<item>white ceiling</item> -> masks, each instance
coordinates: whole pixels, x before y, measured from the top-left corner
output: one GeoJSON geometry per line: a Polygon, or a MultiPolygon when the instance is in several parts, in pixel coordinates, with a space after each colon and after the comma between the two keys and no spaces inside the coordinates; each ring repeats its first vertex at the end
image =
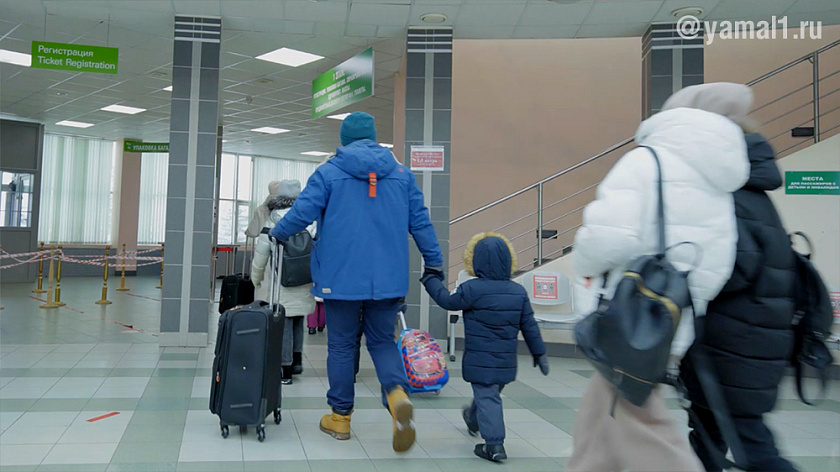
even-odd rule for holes
{"type": "Polygon", "coordinates": [[[49,131],[114,139],[129,137],[152,141],[168,141],[170,93],[160,89],[170,85],[174,14],[220,15],[223,19],[220,99],[226,151],[295,158],[305,151],[329,151],[337,145],[339,122],[325,118],[310,120],[311,79],[371,45],[376,59],[376,95],[351,108],[370,112],[376,117],[381,142],[392,142],[393,131],[394,74],[403,62],[406,26],[423,24],[419,17],[426,13],[445,13],[457,39],[532,39],[640,36],[651,22],[673,21],[672,10],[686,6],[702,6],[705,19],[766,19],[773,15],[787,15],[791,25],[803,20],[822,20],[826,25],[840,22],[839,0],[582,0],[565,4],[539,0],[57,0],[0,0],[0,48],[29,53],[31,40],[115,46],[120,50],[119,74],[114,75],[30,69],[0,62],[0,111],[4,116],[45,122],[49,131]],[[254,59],[260,54],[285,46],[326,57],[322,60],[297,69],[254,59]],[[100,111],[100,107],[117,103],[149,109],[133,117],[100,111]],[[84,130],[55,126],[59,120],[87,121],[96,125],[84,130]],[[264,126],[284,127],[293,132],[277,135],[263,135],[249,130],[264,126]]]}

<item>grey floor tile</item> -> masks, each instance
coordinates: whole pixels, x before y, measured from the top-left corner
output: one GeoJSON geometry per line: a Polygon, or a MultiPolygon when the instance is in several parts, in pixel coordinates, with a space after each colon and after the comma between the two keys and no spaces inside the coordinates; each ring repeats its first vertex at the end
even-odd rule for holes
{"type": "Polygon", "coordinates": [[[238,462],[182,462],[177,465],[177,472],[244,472],[244,463],[240,461],[238,462]]]}
{"type": "Polygon", "coordinates": [[[135,411],[128,426],[138,425],[165,426],[171,425],[183,427],[186,423],[187,411],[135,411]]]}
{"type": "Polygon", "coordinates": [[[340,469],[341,472],[378,472],[372,461],[368,459],[342,459],[338,460],[314,460],[308,461],[312,472],[335,472],[340,469]]]}
{"type": "Polygon", "coordinates": [[[129,368],[117,367],[112,370],[109,377],[150,377],[154,372],[155,368],[129,368]]]}
{"type": "Polygon", "coordinates": [[[161,354],[159,359],[162,361],[192,360],[197,360],[199,356],[198,352],[192,353],[173,353],[165,352],[161,354]]]}
{"type": "Polygon", "coordinates": [[[105,472],[109,464],[41,464],[36,470],[36,472],[105,472]]]}
{"type": "Polygon", "coordinates": [[[21,412],[28,411],[30,407],[35,404],[37,400],[33,399],[2,399],[0,402],[0,412],[21,412]]]}
{"type": "Polygon", "coordinates": [[[186,397],[179,398],[167,397],[144,397],[139,402],[137,406],[137,411],[184,411],[188,409],[190,399],[186,397]]]}
{"type": "Polygon", "coordinates": [[[413,459],[409,460],[389,459],[374,459],[372,461],[378,472],[390,472],[394,471],[407,472],[440,472],[441,470],[436,463],[434,459],[413,459]]]}
{"type": "Polygon", "coordinates": [[[304,460],[292,460],[290,461],[268,461],[246,462],[244,464],[244,472],[312,472],[308,462],[304,460]]]}
{"type": "Polygon", "coordinates": [[[152,375],[154,377],[187,377],[191,378],[195,376],[196,368],[189,368],[177,367],[175,368],[159,368],[155,369],[152,375]]]}
{"type": "Polygon", "coordinates": [[[119,411],[134,410],[138,404],[139,400],[135,398],[118,398],[114,399],[110,398],[91,398],[82,410],[87,411],[103,411],[108,410],[119,411]]]}
{"type": "Polygon", "coordinates": [[[65,375],[67,377],[107,377],[111,375],[113,370],[109,368],[73,368],[68,371],[65,375]]]}
{"type": "Polygon", "coordinates": [[[32,465],[34,466],[4,466],[0,469],[3,472],[35,472],[39,466],[32,465]]]}
{"type": "Polygon", "coordinates": [[[175,461],[169,462],[128,462],[116,463],[112,461],[108,467],[107,472],[176,472],[177,464],[175,461]]]}
{"type": "Polygon", "coordinates": [[[81,411],[88,402],[90,400],[86,398],[72,399],[50,399],[42,398],[37,401],[30,407],[28,411],[81,411]]]}
{"type": "Polygon", "coordinates": [[[128,442],[123,440],[117,448],[111,460],[111,463],[138,463],[161,462],[177,462],[181,446],[180,440],[176,441],[158,442],[128,442]]]}
{"type": "Polygon", "coordinates": [[[184,431],[184,424],[168,425],[149,425],[129,424],[121,440],[122,443],[145,442],[181,442],[184,431]]]}

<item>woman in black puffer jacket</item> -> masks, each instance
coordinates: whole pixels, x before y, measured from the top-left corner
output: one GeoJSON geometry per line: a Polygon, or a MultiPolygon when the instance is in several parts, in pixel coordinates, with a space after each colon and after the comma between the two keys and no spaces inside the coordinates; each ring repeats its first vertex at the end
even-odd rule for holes
{"type": "MultiPolygon", "coordinates": [[[[745,135],[751,167],[750,178],[745,186],[734,194],[739,236],[736,261],[732,276],[720,294],[708,306],[704,322],[703,342],[718,379],[736,430],[744,449],[747,470],[783,472],[798,470],[779,454],[772,433],[763,422],[762,415],[772,411],[777,400],[778,386],[785,372],[793,346],[794,338],[791,326],[794,315],[795,258],[789,237],[767,192],[781,187],[783,180],[776,164],[774,151],[765,138],[755,132],[745,135]]],[[[752,93],[747,87],[728,84],[729,88],[723,91],[701,86],[687,88],[681,91],[692,97],[677,97],[681,105],[719,112],[742,124],[752,102],[752,93]]],[[[682,375],[693,404],[692,408],[722,453],[726,453],[726,447],[692,370],[690,349],[682,366],[682,375]]],[[[707,471],[719,471],[695,430],[691,434],[691,442],[707,471]]]]}

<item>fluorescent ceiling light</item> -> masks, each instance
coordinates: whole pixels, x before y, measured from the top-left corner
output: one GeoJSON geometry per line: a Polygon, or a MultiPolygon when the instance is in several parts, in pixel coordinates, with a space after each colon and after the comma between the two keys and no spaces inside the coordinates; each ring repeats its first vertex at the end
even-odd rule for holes
{"type": "Polygon", "coordinates": [[[296,67],[320,60],[325,57],[284,47],[261,55],[256,57],[256,59],[272,62],[292,67],[296,67]]]}
{"type": "Polygon", "coordinates": [[[106,111],[134,115],[146,111],[146,109],[127,106],[119,105],[111,105],[106,107],[101,108],[101,110],[106,111]]]}
{"type": "Polygon", "coordinates": [[[72,121],[68,120],[64,120],[64,121],[57,122],[56,125],[63,126],[73,127],[78,128],[87,128],[95,125],[91,123],[89,123],[72,121]]]}
{"type": "Polygon", "coordinates": [[[325,152],[313,151],[309,151],[307,152],[303,152],[300,154],[310,156],[321,157],[330,155],[330,153],[325,152]]]}
{"type": "Polygon", "coordinates": [[[343,114],[333,115],[326,117],[328,118],[338,120],[344,120],[348,115],[349,117],[350,113],[345,113],[343,114]]]}
{"type": "Polygon", "coordinates": [[[220,142],[224,143],[228,142],[228,140],[222,139],[222,141],[220,142]]]}
{"type": "Polygon", "coordinates": [[[31,67],[31,55],[23,53],[16,52],[3,49],[0,49],[0,62],[18,65],[26,67],[31,67]]]}
{"type": "Polygon", "coordinates": [[[163,91],[167,91],[171,92],[173,90],[173,86],[171,85],[162,89],[163,91]]]}
{"type": "Polygon", "coordinates": [[[381,146],[390,149],[394,147],[394,145],[393,144],[381,143],[380,144],[381,146]]]}
{"type": "Polygon", "coordinates": [[[277,134],[286,133],[290,131],[290,130],[278,128],[270,127],[263,127],[259,128],[253,129],[251,131],[269,134],[277,134]]]}

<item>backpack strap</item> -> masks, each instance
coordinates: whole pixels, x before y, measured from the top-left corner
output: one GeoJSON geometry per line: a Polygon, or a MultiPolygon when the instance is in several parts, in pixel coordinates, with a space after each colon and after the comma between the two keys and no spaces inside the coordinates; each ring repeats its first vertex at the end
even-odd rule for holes
{"type": "Polygon", "coordinates": [[[659,254],[663,256],[667,250],[666,246],[665,227],[664,200],[662,170],[660,160],[655,150],[649,146],[642,145],[638,147],[642,147],[648,149],[651,153],[655,162],[657,170],[657,216],[658,238],[658,248],[659,254]]]}
{"type": "MultiPolygon", "coordinates": [[[[702,318],[697,316],[693,303],[691,307],[695,322],[695,343],[691,355],[687,360],[692,363],[700,386],[709,408],[712,412],[716,423],[726,445],[732,453],[734,462],[729,460],[713,443],[708,433],[694,411],[689,408],[685,408],[693,422],[702,442],[716,464],[723,469],[738,468],[746,471],[746,455],[739,437],[736,431],[718,380],[705,351],[705,346],[703,342],[704,332],[704,324],[702,318]]],[[[686,394],[683,386],[681,394],[686,394]]]]}

